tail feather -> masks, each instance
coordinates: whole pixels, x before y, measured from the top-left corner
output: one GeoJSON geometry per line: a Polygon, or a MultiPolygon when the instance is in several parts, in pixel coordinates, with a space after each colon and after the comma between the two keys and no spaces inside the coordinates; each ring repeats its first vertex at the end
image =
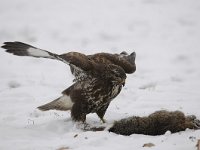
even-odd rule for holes
{"type": "Polygon", "coordinates": [[[57,99],[53,101],[38,107],[39,110],[44,111],[55,109],[56,110],[66,111],[71,109],[73,105],[73,102],[72,102],[70,97],[66,95],[64,95],[62,96],[57,99]]]}
{"type": "Polygon", "coordinates": [[[6,49],[6,52],[11,53],[15,55],[21,56],[25,56],[40,57],[53,59],[57,59],[57,57],[58,55],[47,51],[45,50],[40,49],[24,43],[20,42],[4,42],[4,45],[0,47],[6,49]]]}

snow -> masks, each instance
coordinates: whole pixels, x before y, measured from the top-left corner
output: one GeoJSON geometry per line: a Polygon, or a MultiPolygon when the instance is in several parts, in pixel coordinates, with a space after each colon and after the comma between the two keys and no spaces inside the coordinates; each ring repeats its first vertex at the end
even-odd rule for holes
{"type": "MultiPolygon", "coordinates": [[[[98,52],[102,52],[119,53],[123,51],[131,52],[136,51],[137,55],[136,59],[137,67],[137,71],[133,74],[128,75],[125,86],[119,96],[114,99],[107,110],[105,117],[108,127],[116,120],[134,115],[144,116],[161,109],[172,110],[180,110],[188,115],[195,114],[200,120],[200,96],[199,92],[200,88],[200,15],[200,1],[194,0],[102,0],[72,0],[61,0],[57,1],[49,0],[36,0],[32,1],[22,0],[0,0],[0,43],[7,41],[19,41],[24,42],[39,48],[48,50],[59,54],[71,51],[78,51],[87,54],[92,54],[98,52]]],[[[71,85],[73,78],[67,65],[61,62],[53,60],[14,56],[6,53],[1,48],[0,57],[0,77],[1,81],[0,90],[0,149],[32,150],[34,149],[53,150],[61,148],[79,150],[99,150],[105,149],[126,150],[135,149],[140,150],[144,149],[181,150],[196,150],[195,146],[200,136],[200,131],[187,130],[179,133],[171,134],[168,131],[165,135],[157,136],[150,136],[134,134],[130,136],[117,135],[108,131],[96,132],[89,131],[84,132],[71,120],[69,112],[52,111],[42,112],[36,109],[39,106],[59,97],[64,89],[71,85]],[[156,146],[149,148],[143,148],[144,143],[152,143],[156,146]]],[[[103,125],[95,114],[89,114],[87,117],[87,123],[96,126],[103,125]]]]}

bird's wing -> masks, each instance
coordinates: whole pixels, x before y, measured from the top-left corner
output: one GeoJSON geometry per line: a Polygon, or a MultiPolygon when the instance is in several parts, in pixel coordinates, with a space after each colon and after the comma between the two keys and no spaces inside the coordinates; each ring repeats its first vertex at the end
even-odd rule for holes
{"type": "Polygon", "coordinates": [[[91,70],[94,64],[87,56],[81,53],[77,52],[69,52],[58,56],[60,60],[68,64],[73,68],[77,70],[77,69],[80,70],[87,71],[91,70]]]}
{"type": "Polygon", "coordinates": [[[123,68],[125,72],[130,74],[131,73],[135,72],[136,68],[135,61],[136,53],[134,52],[129,55],[119,54],[102,53],[98,53],[93,55],[89,55],[88,57],[96,62],[104,63],[109,64],[109,63],[112,64],[117,65],[123,68]]]}
{"type": "Polygon", "coordinates": [[[61,61],[68,63],[70,66],[72,74],[75,76],[75,80],[73,81],[79,81],[84,80],[88,78],[93,76],[95,71],[98,70],[95,68],[99,68],[101,67],[96,67],[100,65],[96,63],[89,58],[85,55],[81,53],[75,52],[70,52],[62,55],[59,55],[59,58],[63,60],[61,61]]]}
{"type": "Polygon", "coordinates": [[[27,56],[41,58],[46,58],[59,60],[69,65],[70,67],[75,69],[81,72],[83,71],[87,71],[91,69],[92,65],[91,61],[89,59],[86,55],[76,52],[71,52],[64,54],[60,55],[44,50],[38,48],[28,44],[20,42],[5,42],[3,46],[0,46],[5,49],[6,49],[6,52],[11,53],[18,56],[27,56]]]}
{"type": "Polygon", "coordinates": [[[20,42],[4,42],[4,45],[0,47],[6,49],[6,52],[11,53],[14,55],[21,56],[27,56],[43,58],[56,59],[57,54],[54,54],[45,50],[40,49],[28,44],[20,42]]]}

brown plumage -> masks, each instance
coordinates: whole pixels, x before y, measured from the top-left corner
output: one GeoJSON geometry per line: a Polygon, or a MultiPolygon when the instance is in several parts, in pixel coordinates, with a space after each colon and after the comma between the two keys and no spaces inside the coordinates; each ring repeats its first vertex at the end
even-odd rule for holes
{"type": "Polygon", "coordinates": [[[92,55],[85,55],[81,53],[75,52],[70,52],[60,55],[44,50],[35,47],[21,42],[5,42],[2,48],[6,49],[6,52],[11,53],[15,55],[22,56],[40,57],[44,58],[55,59],[63,62],[69,65],[72,73],[75,77],[74,84],[62,92],[62,96],[51,102],[44,105],[37,107],[41,110],[44,111],[52,109],[61,110],[71,110],[71,115],[73,120],[78,121],[85,121],[87,114],[91,113],[95,113],[99,116],[102,121],[104,121],[103,117],[110,103],[120,92],[125,82],[126,77],[126,73],[131,73],[135,72],[136,68],[135,63],[135,51],[129,55],[125,52],[119,54],[99,53],[92,55]]]}
{"type": "Polygon", "coordinates": [[[166,131],[170,131],[173,133],[181,131],[183,131],[188,128],[191,129],[199,129],[200,127],[200,121],[195,118],[197,117],[193,116],[185,116],[183,112],[179,111],[171,111],[173,112],[168,111],[160,110],[162,111],[157,111],[153,113],[146,117],[142,117],[134,116],[116,121],[113,125],[108,131],[113,132],[117,134],[127,135],[136,134],[155,135],[161,135],[165,133],[166,131]]]}

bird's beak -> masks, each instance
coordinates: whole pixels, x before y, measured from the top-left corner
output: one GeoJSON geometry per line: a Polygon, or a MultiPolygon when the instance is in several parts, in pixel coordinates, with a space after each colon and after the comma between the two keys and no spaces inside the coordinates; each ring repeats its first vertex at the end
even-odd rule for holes
{"type": "Polygon", "coordinates": [[[125,79],[121,79],[119,82],[119,84],[125,86],[125,79]]]}
{"type": "Polygon", "coordinates": [[[122,83],[123,87],[125,86],[125,81],[124,79],[122,83]]]}

